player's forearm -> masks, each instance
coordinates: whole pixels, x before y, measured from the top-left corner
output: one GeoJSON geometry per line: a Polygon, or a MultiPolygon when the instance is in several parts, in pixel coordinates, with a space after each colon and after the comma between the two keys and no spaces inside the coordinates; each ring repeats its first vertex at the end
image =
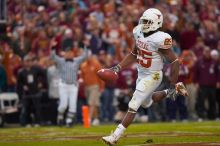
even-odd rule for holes
{"type": "Polygon", "coordinates": [[[170,78],[168,79],[170,79],[170,83],[171,85],[175,85],[178,79],[179,73],[179,61],[175,54],[174,53],[171,49],[160,49],[160,51],[166,59],[170,62],[171,66],[170,78]]]}
{"type": "Polygon", "coordinates": [[[122,69],[128,66],[133,63],[137,60],[135,55],[134,55],[130,53],[130,54],[127,55],[119,64],[121,68],[122,69]]]}
{"type": "Polygon", "coordinates": [[[171,85],[175,85],[178,79],[179,73],[179,61],[177,61],[179,60],[175,61],[172,63],[171,64],[171,68],[170,81],[171,85]]]}

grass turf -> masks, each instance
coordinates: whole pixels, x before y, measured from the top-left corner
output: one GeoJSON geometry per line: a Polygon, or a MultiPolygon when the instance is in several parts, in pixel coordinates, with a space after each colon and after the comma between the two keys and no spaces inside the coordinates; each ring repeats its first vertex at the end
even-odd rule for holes
{"type": "MultiPolygon", "coordinates": [[[[107,135],[111,132],[111,130],[115,129],[116,125],[103,125],[86,129],[79,125],[71,128],[49,127],[27,128],[4,128],[0,129],[0,146],[102,146],[104,145],[100,139],[102,136],[107,135]]],[[[160,144],[196,142],[216,142],[220,143],[220,122],[216,122],[205,122],[199,123],[195,122],[183,123],[154,123],[136,124],[132,124],[127,130],[124,136],[122,137],[117,145],[119,146],[132,145],[141,145],[145,144],[148,139],[151,144],[160,144]]]]}

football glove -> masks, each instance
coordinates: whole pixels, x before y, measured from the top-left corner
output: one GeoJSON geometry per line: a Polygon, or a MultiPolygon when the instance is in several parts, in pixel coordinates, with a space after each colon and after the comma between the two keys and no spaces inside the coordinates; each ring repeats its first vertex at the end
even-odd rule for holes
{"type": "Polygon", "coordinates": [[[177,93],[175,87],[175,85],[170,85],[170,86],[167,91],[167,97],[174,101],[175,101],[178,94],[177,93]]]}
{"type": "Polygon", "coordinates": [[[118,65],[112,67],[109,69],[117,73],[121,70],[121,67],[118,63],[118,65]]]}

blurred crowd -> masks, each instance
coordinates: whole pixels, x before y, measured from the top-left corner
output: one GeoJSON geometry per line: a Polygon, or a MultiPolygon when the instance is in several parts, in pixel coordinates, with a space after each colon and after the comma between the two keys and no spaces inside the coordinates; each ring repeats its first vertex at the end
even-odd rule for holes
{"type": "MultiPolygon", "coordinates": [[[[53,104],[56,106],[58,98],[57,81],[59,78],[57,74],[56,66],[50,58],[51,48],[51,42],[55,40],[57,44],[56,52],[61,56],[65,55],[65,50],[71,49],[75,56],[81,54],[84,41],[88,41],[91,49],[92,55],[83,63],[79,72],[79,79],[80,87],[78,97],[78,109],[77,120],[81,121],[81,106],[88,103],[85,88],[90,85],[98,85],[100,94],[100,101],[96,104],[99,108],[99,119],[104,122],[119,122],[122,118],[127,109],[127,104],[132,96],[132,92],[135,87],[136,73],[135,64],[123,70],[119,74],[119,80],[115,85],[103,84],[95,80],[96,76],[94,72],[101,68],[107,68],[118,63],[134,46],[132,30],[138,23],[140,17],[147,8],[154,7],[162,11],[164,18],[163,26],[162,30],[170,34],[173,39],[173,50],[179,58],[181,62],[179,81],[183,82],[186,86],[190,96],[186,98],[180,96],[175,102],[167,100],[162,103],[156,104],[149,109],[140,109],[137,120],[144,121],[150,120],[153,121],[174,121],[179,120],[184,121],[191,120],[216,119],[220,118],[220,0],[193,0],[195,1],[186,0],[99,0],[7,0],[7,18],[8,20],[4,39],[0,39],[0,92],[17,92],[21,101],[23,97],[19,85],[22,79],[19,75],[19,71],[27,66],[31,66],[35,68],[34,70],[40,78],[34,87],[33,91],[39,93],[40,102],[36,104],[38,117],[41,119],[42,110],[40,105],[47,101],[46,98],[54,100],[53,104]]],[[[166,65],[164,71],[165,77],[160,89],[166,88],[166,79],[169,78],[169,65],[166,65]]],[[[25,121],[20,122],[25,125],[25,121]]]]}

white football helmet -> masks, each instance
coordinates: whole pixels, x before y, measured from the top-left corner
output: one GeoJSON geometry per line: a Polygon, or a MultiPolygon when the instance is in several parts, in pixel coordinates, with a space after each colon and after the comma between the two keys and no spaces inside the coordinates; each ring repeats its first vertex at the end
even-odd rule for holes
{"type": "Polygon", "coordinates": [[[146,10],[141,17],[139,21],[139,25],[141,25],[141,28],[144,33],[148,33],[148,32],[157,30],[158,28],[162,27],[163,20],[163,16],[161,12],[157,9],[153,8],[150,8],[146,10]]]}

